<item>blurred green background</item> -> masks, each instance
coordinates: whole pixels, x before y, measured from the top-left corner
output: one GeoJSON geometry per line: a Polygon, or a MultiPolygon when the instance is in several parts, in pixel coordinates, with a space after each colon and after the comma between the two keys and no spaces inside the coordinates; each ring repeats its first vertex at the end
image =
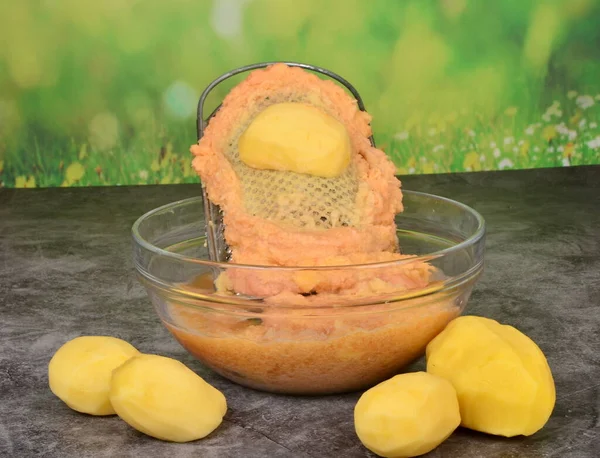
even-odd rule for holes
{"type": "MultiPolygon", "coordinates": [[[[0,2],[0,186],[21,187],[198,182],[190,167],[189,145],[195,142],[195,107],[198,95],[209,82],[227,70],[249,63],[267,60],[297,60],[324,66],[348,78],[358,89],[372,115],[376,140],[396,163],[400,174],[600,164],[600,0],[326,0],[5,0],[0,2]]],[[[211,103],[213,107],[232,85],[220,87],[211,103]]]]}

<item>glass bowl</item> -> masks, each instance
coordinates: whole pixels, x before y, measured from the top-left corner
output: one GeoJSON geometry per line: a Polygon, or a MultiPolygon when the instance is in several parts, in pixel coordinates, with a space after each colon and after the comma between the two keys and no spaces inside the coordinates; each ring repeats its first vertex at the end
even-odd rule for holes
{"type": "Polygon", "coordinates": [[[194,197],[157,208],[140,217],[132,227],[134,265],[160,320],[185,349],[211,369],[238,384],[264,391],[292,394],[332,394],[368,388],[394,375],[423,354],[426,346],[453,319],[462,313],[484,265],[485,224],[482,216],[464,204],[442,197],[403,190],[404,211],[396,219],[401,252],[415,257],[386,263],[320,267],[271,267],[209,262],[202,197],[194,197]],[[224,274],[271,276],[282,275],[346,275],[355,278],[398,271],[410,272],[425,263],[432,267],[432,276],[427,284],[396,291],[351,297],[308,305],[282,300],[270,301],[219,292],[215,287],[215,280],[224,274]]]}

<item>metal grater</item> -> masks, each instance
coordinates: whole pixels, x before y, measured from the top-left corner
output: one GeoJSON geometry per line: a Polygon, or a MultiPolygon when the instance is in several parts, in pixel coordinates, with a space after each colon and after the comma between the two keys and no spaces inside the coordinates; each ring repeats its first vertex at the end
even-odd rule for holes
{"type": "MultiPolygon", "coordinates": [[[[202,93],[199,100],[197,110],[197,137],[199,142],[203,136],[205,127],[221,107],[220,104],[205,120],[204,115],[204,104],[211,91],[222,82],[229,78],[239,74],[279,63],[283,63],[291,67],[297,67],[324,75],[342,84],[355,98],[361,111],[365,111],[364,104],[357,90],[345,79],[333,72],[323,68],[308,64],[293,62],[278,62],[274,61],[252,64],[235,69],[225,73],[210,83],[202,93]]],[[[208,248],[210,260],[216,262],[229,262],[231,253],[224,236],[223,213],[219,206],[212,203],[207,195],[206,188],[202,184],[202,191],[208,248]]],[[[370,144],[375,147],[374,136],[370,136],[370,144]]]]}

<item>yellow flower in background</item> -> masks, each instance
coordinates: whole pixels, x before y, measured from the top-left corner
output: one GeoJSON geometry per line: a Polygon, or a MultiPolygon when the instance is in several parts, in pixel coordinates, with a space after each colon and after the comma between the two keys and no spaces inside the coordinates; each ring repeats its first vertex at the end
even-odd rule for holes
{"type": "Polygon", "coordinates": [[[71,186],[76,183],[84,177],[85,171],[84,167],[78,162],[74,162],[68,166],[65,172],[65,178],[60,187],[67,187],[71,186]]]}
{"type": "Polygon", "coordinates": [[[161,179],[159,183],[162,184],[171,184],[172,182],[172,177],[170,175],[166,175],[161,179]]]}
{"type": "Polygon", "coordinates": [[[153,160],[150,167],[153,172],[158,172],[160,170],[160,166],[157,160],[153,160]]]}
{"type": "Polygon", "coordinates": [[[555,126],[551,125],[545,127],[542,132],[542,136],[544,140],[549,141],[556,137],[556,130],[555,126]]]}
{"type": "Polygon", "coordinates": [[[171,152],[166,152],[162,159],[161,159],[159,163],[160,169],[162,169],[166,168],[169,163],[170,160],[172,155],[171,152]]]}
{"type": "Polygon", "coordinates": [[[188,177],[192,175],[191,170],[192,172],[191,164],[191,160],[187,159],[183,159],[182,162],[182,168],[183,176],[187,178],[188,177]]]}
{"type": "Polygon", "coordinates": [[[520,154],[524,156],[527,156],[530,148],[530,144],[529,141],[525,141],[525,142],[521,144],[520,149],[520,154]]]}
{"type": "Polygon", "coordinates": [[[429,174],[433,173],[434,171],[434,167],[432,163],[425,163],[422,169],[424,173],[429,174]]]}
{"type": "Polygon", "coordinates": [[[35,188],[36,184],[35,177],[31,176],[27,177],[23,176],[18,176],[15,180],[15,188],[35,188]]]}
{"type": "Polygon", "coordinates": [[[518,110],[517,107],[513,106],[509,107],[504,111],[504,114],[510,117],[514,117],[517,113],[518,110]]]}
{"type": "Polygon", "coordinates": [[[416,167],[417,163],[416,159],[414,157],[410,157],[408,161],[408,164],[409,168],[413,168],[416,167]]]}
{"type": "Polygon", "coordinates": [[[397,167],[396,170],[396,174],[399,175],[407,175],[408,173],[408,169],[404,167],[397,167]]]}
{"type": "Polygon", "coordinates": [[[582,114],[581,111],[578,110],[574,116],[573,116],[569,119],[569,123],[572,125],[577,125],[582,118],[582,114]]]}
{"type": "Polygon", "coordinates": [[[66,181],[74,183],[80,180],[84,176],[85,170],[83,166],[78,162],[74,162],[68,166],[65,173],[66,177],[66,181]]]}
{"type": "Polygon", "coordinates": [[[468,153],[467,153],[464,160],[463,165],[465,169],[472,170],[472,171],[481,170],[480,159],[479,161],[479,156],[476,151],[472,151],[468,153]]]}
{"type": "Polygon", "coordinates": [[[563,153],[563,157],[566,158],[570,158],[573,156],[575,149],[575,145],[572,143],[568,143],[565,147],[563,153]]]}
{"type": "Polygon", "coordinates": [[[166,168],[169,163],[170,162],[172,157],[174,156],[172,152],[173,148],[172,147],[172,143],[168,142],[166,146],[167,147],[161,148],[160,158],[158,163],[161,170],[162,169],[166,168]]]}
{"type": "Polygon", "coordinates": [[[79,160],[83,160],[84,159],[88,156],[87,151],[87,146],[85,143],[81,145],[81,146],[79,154],[79,160]]]}

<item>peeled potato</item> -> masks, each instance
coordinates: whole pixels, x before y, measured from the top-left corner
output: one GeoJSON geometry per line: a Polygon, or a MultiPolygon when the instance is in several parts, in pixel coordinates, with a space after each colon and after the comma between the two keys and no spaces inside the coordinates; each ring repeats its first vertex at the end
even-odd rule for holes
{"type": "Polygon", "coordinates": [[[238,145],[240,160],[250,167],[261,169],[287,171],[325,177],[339,176],[350,163],[351,153],[350,139],[345,126],[329,114],[310,104],[291,102],[273,104],[260,112],[241,136],[238,145]]]}
{"type": "Polygon", "coordinates": [[[84,413],[99,416],[116,414],[109,400],[109,394],[110,382],[113,370],[132,357],[139,354],[138,350],[125,341],[117,338],[105,336],[82,336],[69,341],[59,348],[50,361],[48,369],[49,385],[52,392],[73,410],[84,413]]]}
{"type": "Polygon", "coordinates": [[[459,407],[455,390],[449,382],[441,378],[422,372],[398,375],[371,388],[362,395],[355,407],[354,416],[356,433],[363,444],[370,450],[380,456],[394,458],[420,456],[434,449],[451,435],[460,423],[459,407]]]}
{"type": "Polygon", "coordinates": [[[138,431],[161,440],[176,442],[187,442],[205,437],[220,425],[227,409],[226,399],[223,394],[179,361],[162,356],[145,354],[135,357],[114,371],[111,383],[110,400],[119,417],[138,431]]]}
{"type": "Polygon", "coordinates": [[[427,372],[450,380],[457,391],[463,426],[481,432],[509,437],[520,435],[532,435],[544,426],[552,413],[555,403],[555,385],[547,360],[538,346],[528,337],[513,327],[501,324],[491,319],[465,315],[454,320],[427,346],[427,372]]]}

